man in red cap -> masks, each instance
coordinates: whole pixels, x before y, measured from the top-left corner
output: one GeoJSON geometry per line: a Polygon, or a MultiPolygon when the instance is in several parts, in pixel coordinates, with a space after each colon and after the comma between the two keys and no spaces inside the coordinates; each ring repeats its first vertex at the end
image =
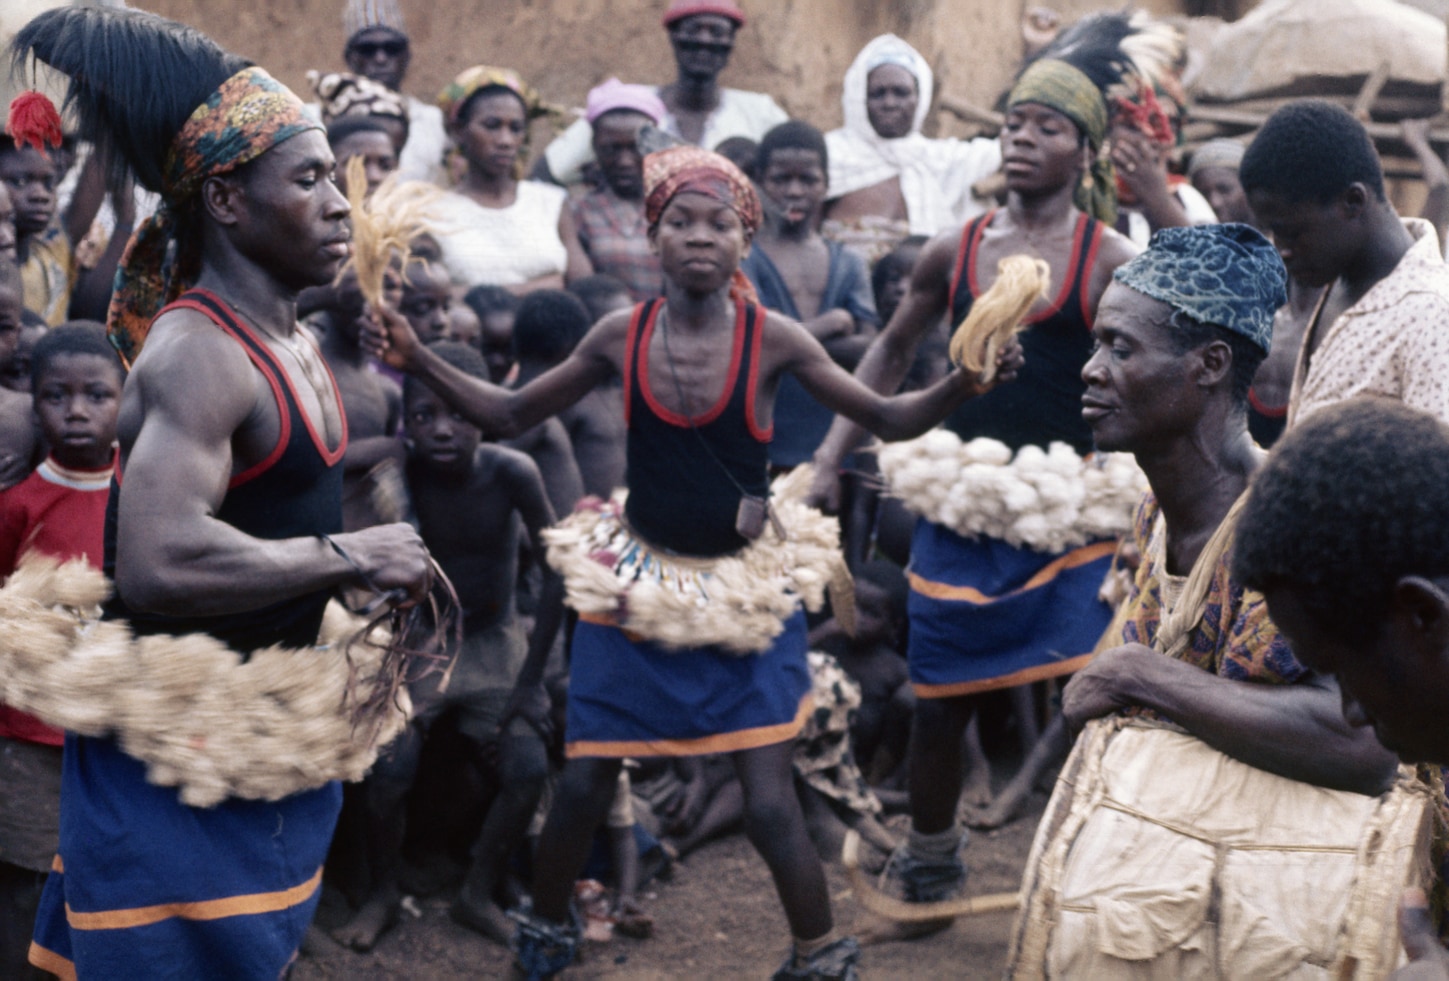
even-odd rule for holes
{"type": "MultiPolygon", "coordinates": [[[[676,81],[657,89],[667,111],[658,127],[688,143],[712,149],[731,137],[744,137],[757,141],[773,127],[788,120],[788,114],[767,94],[720,87],[717,79],[728,64],[737,31],[747,22],[744,12],[734,0],[672,0],[661,19],[673,47],[677,68],[676,81]]],[[[566,185],[580,180],[584,168],[593,159],[591,126],[579,119],[548,146],[532,176],[566,185]]]]}

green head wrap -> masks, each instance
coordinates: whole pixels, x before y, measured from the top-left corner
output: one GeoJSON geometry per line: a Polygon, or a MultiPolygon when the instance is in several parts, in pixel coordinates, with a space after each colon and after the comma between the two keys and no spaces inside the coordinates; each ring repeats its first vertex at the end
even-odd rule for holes
{"type": "Polygon", "coordinates": [[[1115,177],[1110,160],[1101,153],[1108,126],[1107,106],[1099,88],[1087,75],[1067,62],[1053,59],[1041,59],[1031,64],[1022,74],[1008,96],[1008,109],[1027,102],[1044,105],[1067,116],[1086,137],[1093,153],[1093,161],[1090,170],[1076,190],[1073,200],[1081,210],[1108,224],[1114,224],[1117,216],[1115,177]]]}

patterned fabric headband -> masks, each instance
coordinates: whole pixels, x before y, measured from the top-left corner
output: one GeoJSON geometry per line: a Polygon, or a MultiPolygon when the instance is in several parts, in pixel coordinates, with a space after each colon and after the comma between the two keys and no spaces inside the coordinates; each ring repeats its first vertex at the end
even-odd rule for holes
{"type": "Polygon", "coordinates": [[[237,169],[293,136],[321,126],[306,115],[301,99],[259,67],[247,67],[229,78],[191,115],[171,144],[164,166],[165,178],[161,208],[135,230],[118,267],[108,319],[108,336],[129,368],[138,354],[155,316],[194,282],[200,257],[173,247],[178,235],[178,209],[197,195],[206,179],[237,169]]]}

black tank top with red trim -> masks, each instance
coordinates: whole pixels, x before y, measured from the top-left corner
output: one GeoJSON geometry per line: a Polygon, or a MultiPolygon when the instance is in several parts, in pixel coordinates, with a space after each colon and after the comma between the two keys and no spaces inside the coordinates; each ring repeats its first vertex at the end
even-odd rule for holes
{"type": "Polygon", "coordinates": [[[737,301],[732,350],[721,394],[715,405],[691,421],[659,404],[651,388],[648,364],[649,345],[665,302],[656,298],[636,306],[627,336],[624,366],[624,409],[627,428],[627,518],[634,531],[650,544],[690,556],[717,556],[737,551],[748,543],[735,529],[742,488],[751,495],[765,497],[768,491],[768,444],[772,434],[758,426],[754,413],[759,367],[759,349],[764,312],[758,307],[737,301]]]}
{"type": "MultiPolygon", "coordinates": [[[[241,345],[274,393],[281,423],[277,445],[262,461],[233,477],[215,517],[248,535],[271,540],[341,532],[342,457],[347,447],[346,423],[338,396],[338,410],[343,426],[339,445],[331,451],[301,406],[288,375],[262,341],[214,293],[192,289],[166,309],[186,308],[202,313],[241,345]]],[[[314,645],[330,591],[319,591],[284,600],[260,609],[229,615],[182,617],[158,615],[130,609],[119,596],[106,605],[106,618],[128,620],[137,635],[207,633],[243,655],[272,644],[299,647],[314,645]]],[[[125,486],[119,470],[111,492],[105,523],[105,572],[114,577],[118,502],[125,486]]]]}
{"type": "MultiPolygon", "coordinates": [[[[1092,435],[1081,414],[1081,397],[1085,389],[1080,374],[1093,349],[1088,282],[1104,229],[1098,220],[1081,214],[1075,228],[1067,282],[1060,284],[1050,309],[1029,319],[1031,326],[1019,336],[1026,361],[1016,380],[960,405],[947,419],[944,425],[965,440],[980,437],[996,438],[1014,450],[1024,445],[1046,446],[1055,440],[1069,443],[1080,454],[1092,449],[1092,435]]],[[[969,222],[963,232],[950,294],[951,327],[963,322],[978,294],[976,262],[981,236],[995,214],[994,210],[969,222]]]]}

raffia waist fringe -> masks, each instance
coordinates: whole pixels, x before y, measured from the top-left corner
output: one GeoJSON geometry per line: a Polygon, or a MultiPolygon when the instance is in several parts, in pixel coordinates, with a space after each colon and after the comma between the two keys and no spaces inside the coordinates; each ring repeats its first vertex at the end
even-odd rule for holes
{"type": "Polygon", "coordinates": [[[892,495],[914,513],[963,536],[995,538],[1017,547],[1058,554],[1095,540],[1120,538],[1129,531],[1147,481],[1130,453],[1101,453],[1082,458],[1066,443],[1055,442],[1047,449],[1025,445],[1014,454],[1005,444],[985,437],[965,442],[948,430],[936,429],[914,440],[882,445],[877,450],[879,467],[892,495]]]}
{"type": "Polygon", "coordinates": [[[123,751],[146,764],[150,783],[177,787],[182,803],[205,808],[231,797],[274,800],[336,780],[358,780],[368,771],[381,749],[403,730],[411,708],[404,688],[376,724],[358,725],[355,708],[379,680],[388,638],[382,633],[358,640],[363,623],[336,604],[328,605],[317,647],[299,650],[270,647],[253,652],[247,661],[208,634],[134,637],[124,621],[100,621],[100,606],[111,593],[106,577],[82,561],[62,563],[31,553],[0,590],[0,701],[82,736],[115,738],[123,751]]]}
{"type": "Polygon", "coordinates": [[[836,617],[849,629],[853,624],[853,591],[841,551],[837,521],[802,503],[812,477],[808,464],[777,479],[772,485],[771,506],[787,534],[782,540],[769,523],[761,537],[737,553],[705,560],[658,550],[637,538],[624,520],[625,492],[619,492],[608,502],[589,498],[570,516],[544,533],[549,563],[565,580],[568,604],[581,615],[603,619],[645,639],[676,649],[714,646],[742,655],[764,652],[782,631],[784,622],[802,602],[811,612],[820,610],[829,588],[836,617]]]}

